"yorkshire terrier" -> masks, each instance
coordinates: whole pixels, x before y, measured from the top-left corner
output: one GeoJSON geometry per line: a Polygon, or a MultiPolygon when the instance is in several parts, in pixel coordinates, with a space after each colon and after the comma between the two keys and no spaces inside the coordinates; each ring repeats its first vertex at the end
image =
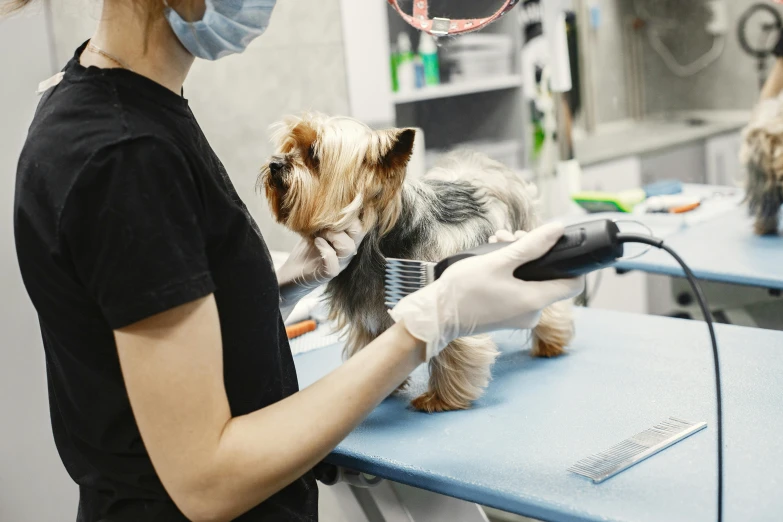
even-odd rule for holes
{"type": "MultiPolygon", "coordinates": [[[[419,180],[406,179],[406,169],[413,150],[415,132],[412,128],[375,131],[354,119],[306,113],[303,117],[289,117],[271,128],[276,152],[258,175],[259,190],[264,191],[276,220],[305,238],[329,230],[341,230],[358,217],[368,233],[345,271],[328,283],[325,293],[333,320],[347,332],[344,356],[351,357],[394,323],[384,305],[384,270],[386,257],[437,261],[454,253],[486,243],[496,230],[530,230],[538,225],[535,188],[506,167],[482,154],[467,152],[452,152],[419,180]]],[[[429,363],[429,389],[411,402],[415,409],[430,412],[466,409],[482,394],[490,378],[490,369],[499,351],[488,335],[455,339],[429,363]]],[[[573,330],[570,303],[559,303],[544,310],[540,322],[532,334],[532,356],[544,357],[559,356],[572,338],[573,330]]]]}
{"type": "Polygon", "coordinates": [[[741,160],[746,170],[746,202],[755,220],[754,229],[757,235],[773,235],[778,234],[780,226],[779,216],[783,202],[783,111],[778,103],[768,100],[757,108],[753,118],[744,130],[741,152],[741,160]]]}

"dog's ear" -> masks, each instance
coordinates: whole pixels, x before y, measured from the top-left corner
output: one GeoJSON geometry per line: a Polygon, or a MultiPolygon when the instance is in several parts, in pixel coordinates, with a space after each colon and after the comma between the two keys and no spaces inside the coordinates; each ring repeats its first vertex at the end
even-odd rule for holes
{"type": "Polygon", "coordinates": [[[406,168],[412,154],[415,138],[415,130],[410,128],[385,131],[381,138],[381,146],[379,162],[382,169],[386,171],[389,175],[393,175],[406,168]]]}
{"type": "Polygon", "coordinates": [[[374,166],[375,175],[370,178],[365,192],[370,198],[366,209],[376,216],[378,229],[381,236],[385,235],[395,225],[401,210],[401,188],[405,178],[406,168],[413,151],[415,136],[415,129],[396,129],[375,132],[376,140],[371,152],[370,161],[374,166]]]}

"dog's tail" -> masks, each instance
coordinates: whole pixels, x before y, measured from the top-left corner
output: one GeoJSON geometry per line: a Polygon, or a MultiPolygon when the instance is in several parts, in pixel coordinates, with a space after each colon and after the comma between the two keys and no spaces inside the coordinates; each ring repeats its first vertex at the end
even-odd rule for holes
{"type": "Polygon", "coordinates": [[[424,177],[446,181],[463,181],[477,187],[484,193],[481,195],[501,203],[501,209],[495,204],[489,204],[490,208],[499,210],[494,220],[497,227],[512,230],[529,230],[539,225],[538,218],[538,194],[535,185],[524,180],[521,174],[514,171],[484,154],[474,151],[458,149],[445,155],[424,177]]]}

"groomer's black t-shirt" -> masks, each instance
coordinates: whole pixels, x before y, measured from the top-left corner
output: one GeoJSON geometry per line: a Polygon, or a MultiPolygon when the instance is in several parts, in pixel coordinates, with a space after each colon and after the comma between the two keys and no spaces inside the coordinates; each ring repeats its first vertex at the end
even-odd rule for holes
{"type": "MultiPolygon", "coordinates": [[[[46,358],[51,420],[57,449],[69,474],[80,486],[79,522],[184,520],[158,479],[137,428],[123,382],[112,331],[214,292],[221,324],[225,384],[232,415],[242,415],[264,407],[298,391],[298,383],[279,308],[279,292],[271,258],[257,228],[195,120],[185,99],[146,78],[123,69],[84,68],[77,62],[84,44],[66,67],[63,80],[44,94],[33,120],[18,166],[14,221],[18,259],[26,288],[38,313],[46,358]]],[[[317,519],[317,488],[311,472],[238,519],[242,521],[308,521],[317,519]]]]}

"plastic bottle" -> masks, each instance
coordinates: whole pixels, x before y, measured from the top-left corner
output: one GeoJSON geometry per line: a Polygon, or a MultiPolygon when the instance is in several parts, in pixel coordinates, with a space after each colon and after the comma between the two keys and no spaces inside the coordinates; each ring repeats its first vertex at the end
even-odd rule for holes
{"type": "Polygon", "coordinates": [[[398,54],[396,67],[399,92],[409,92],[415,89],[416,83],[414,57],[410,39],[407,33],[402,32],[398,34],[397,43],[398,54]]]}
{"type": "Polygon", "coordinates": [[[425,83],[428,87],[440,84],[440,77],[438,57],[438,47],[433,37],[422,32],[418,48],[418,52],[423,63],[424,71],[425,83]]]}
{"type": "Polygon", "coordinates": [[[398,92],[399,86],[397,75],[397,70],[399,59],[399,54],[395,46],[392,50],[390,58],[390,63],[392,86],[392,92],[398,92]]]}
{"type": "Polygon", "coordinates": [[[417,53],[414,57],[415,86],[418,90],[426,86],[425,69],[424,63],[421,56],[417,53]]]}

